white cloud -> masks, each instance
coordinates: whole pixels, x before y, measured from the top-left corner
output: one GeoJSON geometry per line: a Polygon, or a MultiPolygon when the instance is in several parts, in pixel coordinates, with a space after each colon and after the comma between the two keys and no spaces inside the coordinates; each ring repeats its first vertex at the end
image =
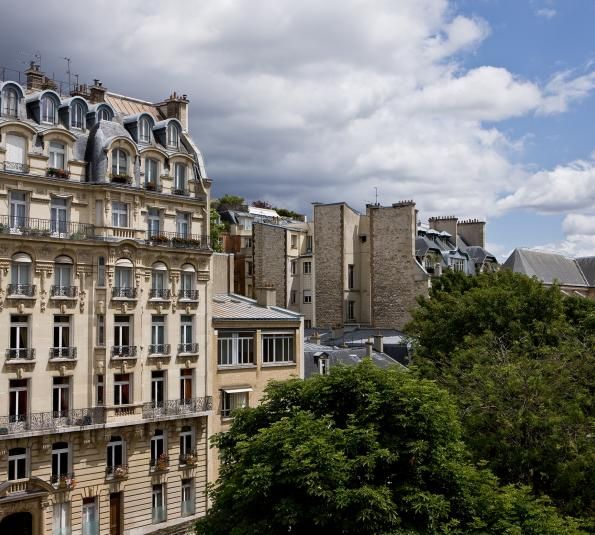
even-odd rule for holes
{"type": "Polygon", "coordinates": [[[540,8],[542,9],[537,9],[535,12],[536,15],[543,18],[550,19],[554,18],[557,14],[556,10],[552,8],[540,8]]]}
{"type": "Polygon", "coordinates": [[[595,72],[590,72],[580,76],[573,77],[572,71],[564,71],[555,74],[545,87],[543,93],[542,102],[538,111],[543,114],[561,113],[566,111],[571,103],[582,100],[591,94],[595,88],[595,72]]]}

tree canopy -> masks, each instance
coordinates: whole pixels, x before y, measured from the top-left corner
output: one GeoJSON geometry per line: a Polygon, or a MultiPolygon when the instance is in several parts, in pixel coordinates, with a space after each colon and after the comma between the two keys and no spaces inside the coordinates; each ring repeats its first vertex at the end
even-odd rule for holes
{"type": "Polygon", "coordinates": [[[551,535],[582,533],[573,519],[563,517],[543,498],[535,499],[525,486],[501,486],[490,471],[471,463],[463,441],[456,408],[448,393],[433,383],[397,369],[381,370],[366,361],[357,367],[334,367],[329,375],[269,384],[262,405],[237,411],[230,431],[215,436],[214,443],[219,449],[221,461],[220,478],[211,489],[212,509],[197,523],[197,534],[213,535],[276,534],[325,534],[329,533],[395,535],[426,533],[458,534],[509,533],[551,535]]]}
{"type": "Polygon", "coordinates": [[[557,286],[545,287],[536,279],[505,271],[469,277],[456,273],[447,273],[437,280],[429,298],[421,300],[408,329],[415,343],[415,361],[422,377],[435,380],[450,391],[457,404],[463,428],[463,437],[476,461],[484,460],[503,482],[529,484],[536,493],[549,494],[564,511],[592,519],[595,502],[595,452],[593,408],[595,385],[595,303],[583,298],[565,297],[557,286]]]}
{"type": "Polygon", "coordinates": [[[240,210],[245,203],[245,199],[240,196],[228,194],[225,194],[215,201],[214,202],[219,210],[240,210]]]}

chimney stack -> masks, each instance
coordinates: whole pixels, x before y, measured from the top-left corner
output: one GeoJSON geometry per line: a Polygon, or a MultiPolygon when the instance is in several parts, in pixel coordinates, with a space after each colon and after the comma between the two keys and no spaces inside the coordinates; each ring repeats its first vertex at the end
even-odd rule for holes
{"type": "Polygon", "coordinates": [[[371,337],[370,337],[366,343],[366,356],[371,358],[373,354],[374,344],[371,337]]]}
{"type": "Polygon", "coordinates": [[[255,292],[256,300],[259,305],[268,307],[272,306],[276,306],[276,291],[274,287],[270,286],[255,287],[255,292]]]}
{"type": "Polygon", "coordinates": [[[89,100],[93,103],[98,103],[105,102],[105,94],[107,90],[102,84],[102,82],[98,79],[94,79],[94,84],[90,87],[89,94],[89,100]]]}
{"type": "Polygon", "coordinates": [[[41,90],[43,86],[45,76],[40,70],[40,66],[31,60],[29,68],[25,71],[27,88],[29,90],[41,90]]]}
{"type": "Polygon", "coordinates": [[[173,92],[168,99],[161,104],[159,106],[160,111],[164,114],[166,118],[175,118],[179,120],[182,126],[184,132],[188,132],[188,125],[189,121],[188,116],[188,107],[189,101],[187,95],[183,93],[180,97],[176,92],[173,92]]]}
{"type": "Polygon", "coordinates": [[[383,346],[383,340],[384,336],[380,334],[378,334],[373,337],[374,342],[373,346],[375,351],[380,353],[384,353],[383,346]]]}
{"type": "Polygon", "coordinates": [[[477,219],[469,219],[458,223],[458,230],[460,235],[469,246],[479,246],[485,249],[485,222],[477,219]]]}

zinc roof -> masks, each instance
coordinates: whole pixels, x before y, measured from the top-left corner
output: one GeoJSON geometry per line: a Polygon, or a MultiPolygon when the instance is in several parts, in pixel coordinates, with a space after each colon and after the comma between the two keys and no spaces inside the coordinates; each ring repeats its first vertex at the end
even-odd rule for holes
{"type": "Polygon", "coordinates": [[[289,321],[300,321],[302,315],[279,307],[273,306],[268,307],[260,305],[254,300],[235,294],[216,294],[212,300],[212,306],[213,320],[266,320],[289,321]]]}

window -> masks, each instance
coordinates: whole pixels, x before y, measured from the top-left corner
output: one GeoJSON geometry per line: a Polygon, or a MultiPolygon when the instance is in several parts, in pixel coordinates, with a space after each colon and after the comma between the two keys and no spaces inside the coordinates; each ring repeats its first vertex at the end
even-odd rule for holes
{"type": "Polygon", "coordinates": [[[68,416],[70,396],[70,377],[53,377],[53,394],[52,398],[53,418],[62,418],[68,416]]]}
{"type": "Polygon", "coordinates": [[[97,286],[100,287],[105,287],[105,257],[102,256],[98,257],[97,281],[97,286]]]}
{"type": "Polygon", "coordinates": [[[350,299],[347,303],[347,319],[350,320],[354,320],[355,318],[355,301],[351,300],[350,299]]]}
{"type": "Polygon", "coordinates": [[[150,298],[169,298],[169,292],[167,289],[167,266],[161,262],[156,262],[152,267],[151,289],[149,295],[150,298]]]}
{"type": "Polygon", "coordinates": [[[180,372],[180,401],[185,402],[190,402],[193,397],[193,369],[182,369],[180,372]]]}
{"type": "Polygon", "coordinates": [[[83,105],[79,102],[75,102],[71,108],[71,127],[79,129],[83,129],[85,125],[84,118],[85,113],[83,105]]]}
{"type": "Polygon", "coordinates": [[[51,358],[71,358],[75,355],[71,352],[70,343],[70,316],[66,315],[54,315],[53,338],[53,346],[50,350],[50,354],[51,358]]]}
{"type": "Polygon", "coordinates": [[[123,355],[127,355],[130,353],[131,339],[130,316],[124,315],[116,315],[114,318],[114,352],[123,355]]]}
{"type": "Polygon", "coordinates": [[[234,410],[241,408],[248,407],[249,405],[249,393],[252,389],[230,389],[226,390],[223,390],[222,401],[222,410],[221,414],[223,417],[227,417],[231,416],[234,410]]]}
{"type": "Polygon", "coordinates": [[[156,159],[145,158],[145,182],[147,186],[147,189],[156,189],[157,185],[159,182],[159,163],[156,159]]]}
{"type": "Polygon", "coordinates": [[[104,375],[99,373],[96,377],[96,406],[103,406],[105,403],[105,392],[104,375]]]}
{"type": "Polygon", "coordinates": [[[297,271],[297,261],[291,261],[291,275],[296,275],[297,271]]]}
{"type": "Polygon", "coordinates": [[[190,230],[190,220],[191,214],[182,212],[178,212],[176,215],[176,232],[179,237],[188,237],[190,230]]]}
{"type": "Polygon", "coordinates": [[[160,234],[161,226],[161,221],[160,212],[158,208],[149,208],[147,212],[147,218],[149,237],[155,236],[160,234]]]}
{"type": "Polygon", "coordinates": [[[10,191],[10,227],[13,229],[19,229],[25,226],[27,211],[27,200],[26,193],[17,191],[10,191]]]}
{"type": "Polygon", "coordinates": [[[164,492],[164,484],[157,484],[152,486],[152,522],[157,523],[164,522],[166,518],[166,514],[164,492]]]}
{"type": "Polygon", "coordinates": [[[355,287],[354,280],[354,265],[349,263],[348,268],[348,289],[352,289],[355,287]]]}
{"type": "Polygon", "coordinates": [[[120,436],[112,436],[107,446],[107,473],[110,475],[116,473],[116,468],[120,467],[125,466],[124,453],[124,443],[120,436]]]}
{"type": "Polygon", "coordinates": [[[291,290],[290,295],[290,304],[296,304],[297,298],[297,291],[295,290],[291,290]]]}
{"type": "Polygon", "coordinates": [[[193,444],[193,434],[192,430],[190,426],[183,426],[180,435],[180,461],[185,462],[188,455],[193,455],[194,451],[193,444]]]}
{"type": "Polygon", "coordinates": [[[150,121],[146,118],[141,118],[139,125],[139,142],[144,143],[150,143],[150,121]]]}
{"type": "Polygon", "coordinates": [[[252,238],[250,237],[244,237],[242,238],[243,242],[243,247],[246,248],[252,248],[252,238]]]}
{"type": "Polygon", "coordinates": [[[67,199],[52,196],[50,204],[51,229],[52,234],[65,237],[68,232],[68,221],[69,217],[68,210],[68,204],[67,199]]]}
{"type": "Polygon", "coordinates": [[[180,352],[184,353],[189,352],[193,352],[194,347],[193,338],[193,315],[182,315],[180,319],[180,352]]]}
{"type": "Polygon", "coordinates": [[[18,114],[18,105],[19,99],[17,91],[13,88],[8,87],[3,90],[2,97],[2,115],[5,116],[16,117],[18,114]]]}
{"type": "Polygon", "coordinates": [[[150,442],[151,452],[151,466],[155,466],[158,460],[165,455],[165,441],[164,434],[163,430],[156,429],[150,442]]]}
{"type": "Polygon", "coordinates": [[[112,225],[115,227],[126,228],[129,226],[128,221],[128,205],[122,202],[112,201],[112,225]]]}
{"type": "Polygon", "coordinates": [[[13,448],[9,450],[8,461],[8,480],[12,481],[27,478],[27,452],[26,448],[13,448]]]}
{"type": "Polygon", "coordinates": [[[303,273],[306,274],[311,274],[311,262],[309,261],[305,261],[303,264],[303,273]]]}
{"type": "Polygon", "coordinates": [[[115,284],[112,290],[114,297],[123,297],[128,298],[135,297],[135,294],[133,286],[133,265],[131,261],[127,259],[120,259],[116,261],[115,268],[115,284]]]}
{"type": "Polygon", "coordinates": [[[46,96],[41,99],[41,122],[43,123],[54,124],[56,121],[56,105],[54,100],[50,97],[46,96]]]}
{"type": "Polygon", "coordinates": [[[97,316],[97,346],[101,347],[105,346],[105,317],[102,313],[97,316]]]}
{"type": "Polygon", "coordinates": [[[22,358],[26,359],[30,356],[29,345],[29,315],[11,315],[10,334],[10,348],[8,354],[8,358],[13,359],[17,359],[22,358]]]}
{"type": "Polygon", "coordinates": [[[112,152],[112,174],[117,176],[122,175],[128,175],[128,155],[124,150],[120,149],[114,149],[112,152]]]}
{"type": "Polygon", "coordinates": [[[127,405],[131,403],[132,396],[131,395],[131,389],[130,374],[114,374],[114,405],[127,405]]]}
{"type": "Polygon", "coordinates": [[[48,164],[50,168],[59,169],[63,170],[66,169],[66,152],[65,145],[62,143],[51,141],[49,145],[49,160],[48,164]]]}
{"type": "Polygon", "coordinates": [[[292,234],[291,237],[291,248],[293,249],[297,248],[297,235],[292,234]]]}
{"type": "Polygon", "coordinates": [[[151,400],[155,407],[159,407],[163,406],[164,399],[165,385],[165,371],[151,371],[151,400]]]}
{"type": "Polygon", "coordinates": [[[453,270],[456,271],[463,272],[465,269],[465,260],[463,259],[459,259],[455,258],[451,260],[451,265],[453,270]]]}
{"type": "Polygon", "coordinates": [[[52,290],[53,296],[65,296],[74,297],[69,293],[72,283],[72,261],[69,257],[61,256],[56,259],[54,267],[54,287],[52,290]]]}
{"type": "Polygon", "coordinates": [[[306,248],[307,252],[312,252],[313,248],[313,237],[311,236],[306,236],[306,248]]]}
{"type": "Polygon", "coordinates": [[[20,422],[24,422],[27,420],[28,408],[28,379],[9,379],[9,420],[11,423],[20,422]]]}
{"type": "Polygon", "coordinates": [[[328,373],[329,365],[329,361],[328,357],[329,356],[324,353],[318,359],[318,370],[320,375],[327,375],[328,373]]]}
{"type": "Polygon", "coordinates": [[[193,479],[182,479],[181,496],[181,512],[182,516],[192,515],[195,513],[194,500],[194,488],[193,479]]]}
{"type": "Polygon", "coordinates": [[[151,332],[151,346],[149,349],[149,353],[155,354],[156,353],[165,353],[165,315],[152,315],[151,332]]]}
{"type": "Polygon", "coordinates": [[[99,519],[97,501],[97,497],[83,497],[82,518],[82,535],[95,535],[99,533],[99,519]]]}
{"type": "Polygon", "coordinates": [[[107,108],[102,106],[99,110],[98,115],[98,121],[111,121],[112,119],[112,115],[111,111],[107,108]]]}
{"type": "Polygon", "coordinates": [[[262,335],[263,353],[263,363],[283,363],[294,362],[294,333],[271,333],[262,335]]]}
{"type": "Polygon", "coordinates": [[[11,134],[6,134],[6,144],[5,169],[20,172],[25,172],[27,140],[22,136],[11,134]]]}
{"type": "Polygon", "coordinates": [[[246,264],[246,268],[247,274],[248,276],[252,276],[254,273],[254,265],[252,261],[247,261],[246,264]]]}
{"type": "Polygon", "coordinates": [[[174,193],[184,195],[186,194],[186,175],[187,165],[180,163],[176,163],[174,169],[174,193]]]}
{"type": "Polygon", "coordinates": [[[70,504],[67,502],[60,503],[56,501],[53,505],[53,535],[61,535],[65,534],[70,533],[69,525],[70,513],[70,504]]]}
{"type": "Polygon", "coordinates": [[[193,291],[194,287],[195,274],[194,267],[188,264],[182,265],[182,271],[180,281],[180,293],[179,297],[182,299],[195,299],[196,297],[193,291]]]}
{"type": "Polygon", "coordinates": [[[17,254],[13,255],[11,269],[11,284],[8,290],[9,295],[19,295],[33,297],[35,288],[31,283],[31,258],[26,254],[17,254]]]}
{"type": "Polygon", "coordinates": [[[167,127],[167,145],[169,148],[173,148],[177,149],[179,145],[179,134],[177,126],[175,123],[170,122],[167,127]]]}
{"type": "Polygon", "coordinates": [[[310,290],[303,290],[303,303],[308,304],[308,303],[312,303],[312,291],[310,290]]]}
{"type": "Polygon", "coordinates": [[[306,319],[304,321],[304,328],[308,329],[312,328],[312,320],[306,319]]]}
{"type": "Polygon", "coordinates": [[[54,443],[52,447],[52,483],[55,483],[59,481],[61,477],[66,478],[69,474],[70,470],[69,466],[69,445],[65,442],[60,442],[58,443],[54,443]]]}
{"type": "Polygon", "coordinates": [[[250,332],[220,332],[218,338],[218,365],[222,366],[254,364],[254,333],[250,332]]]}

